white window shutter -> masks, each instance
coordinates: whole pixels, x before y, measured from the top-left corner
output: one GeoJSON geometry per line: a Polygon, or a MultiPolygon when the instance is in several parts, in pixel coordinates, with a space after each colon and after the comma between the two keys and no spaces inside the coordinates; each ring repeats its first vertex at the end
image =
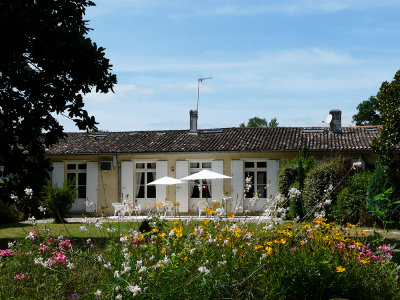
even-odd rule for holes
{"type": "MultiPolygon", "coordinates": [[[[156,161],[156,179],[159,179],[168,175],[168,162],[166,161],[156,161]]],[[[156,185],[156,202],[164,202],[167,196],[166,191],[167,187],[169,186],[161,185],[156,185]]]]}
{"type": "Polygon", "coordinates": [[[277,194],[278,188],[278,178],[279,164],[279,160],[267,160],[267,184],[270,183],[270,185],[267,189],[267,198],[273,197],[277,194]]]}
{"type": "Polygon", "coordinates": [[[60,189],[63,185],[64,181],[64,162],[53,162],[52,167],[53,165],[52,176],[52,187],[54,187],[57,183],[57,185],[60,189]]]}
{"type": "MultiPolygon", "coordinates": [[[[126,199],[126,195],[129,195],[129,198],[132,202],[135,198],[134,193],[134,175],[133,162],[131,161],[122,161],[121,164],[121,192],[123,196],[124,201],[126,199]]],[[[118,199],[119,203],[121,199],[118,199]]]]}
{"type": "MultiPolygon", "coordinates": [[[[182,212],[188,212],[189,204],[189,194],[188,181],[183,181],[183,183],[181,184],[177,184],[176,187],[176,202],[180,202],[179,210],[182,212]]],[[[189,175],[189,165],[188,161],[177,161],[176,164],[176,179],[180,179],[189,175]]]]}
{"type": "Polygon", "coordinates": [[[243,198],[244,182],[244,164],[242,160],[232,160],[231,163],[231,191],[232,203],[237,205],[238,206],[240,202],[241,202],[243,198]]]}
{"type": "MultiPolygon", "coordinates": [[[[98,181],[99,183],[98,174],[99,170],[98,169],[98,162],[87,162],[87,178],[86,193],[87,199],[89,202],[93,202],[93,208],[96,212],[98,207],[97,203],[98,195],[98,181]]],[[[86,206],[86,210],[87,212],[92,211],[92,207],[88,206],[86,206]]]]}
{"type": "MultiPolygon", "coordinates": [[[[211,196],[213,200],[217,200],[219,203],[224,193],[224,189],[223,191],[224,183],[224,179],[213,179],[212,182],[211,196]]],[[[217,161],[212,161],[212,171],[216,172],[220,174],[223,174],[223,160],[215,160],[217,161]]]]}

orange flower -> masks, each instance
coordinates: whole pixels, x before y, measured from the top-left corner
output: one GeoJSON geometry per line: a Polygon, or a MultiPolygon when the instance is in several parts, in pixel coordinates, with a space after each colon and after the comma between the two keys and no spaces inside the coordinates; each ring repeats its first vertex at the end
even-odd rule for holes
{"type": "Polygon", "coordinates": [[[235,216],[235,214],[231,213],[228,215],[228,218],[234,218],[235,216]]]}

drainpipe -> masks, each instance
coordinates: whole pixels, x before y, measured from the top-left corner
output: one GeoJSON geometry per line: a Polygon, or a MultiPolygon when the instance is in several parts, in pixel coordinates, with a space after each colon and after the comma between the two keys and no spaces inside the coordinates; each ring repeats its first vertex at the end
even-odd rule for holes
{"type": "Polygon", "coordinates": [[[121,165],[118,159],[118,155],[116,155],[116,159],[118,167],[118,196],[117,201],[119,204],[121,197],[120,198],[121,193],[121,184],[120,186],[121,180],[121,165]]]}

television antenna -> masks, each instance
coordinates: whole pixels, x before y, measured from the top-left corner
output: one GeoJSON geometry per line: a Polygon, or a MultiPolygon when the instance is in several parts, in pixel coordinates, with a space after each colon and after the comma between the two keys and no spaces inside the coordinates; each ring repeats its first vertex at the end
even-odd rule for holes
{"type": "Polygon", "coordinates": [[[199,97],[199,90],[200,82],[202,82],[204,80],[212,79],[212,77],[207,77],[209,78],[199,78],[198,81],[198,92],[197,107],[197,115],[198,117],[198,113],[199,97]]]}

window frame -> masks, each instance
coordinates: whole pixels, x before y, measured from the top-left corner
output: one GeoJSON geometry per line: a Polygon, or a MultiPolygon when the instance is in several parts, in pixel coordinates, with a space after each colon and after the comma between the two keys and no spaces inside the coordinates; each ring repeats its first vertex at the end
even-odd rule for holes
{"type": "Polygon", "coordinates": [[[135,196],[134,199],[143,200],[148,201],[153,200],[155,201],[157,196],[156,187],[157,186],[153,185],[148,186],[148,176],[148,172],[155,173],[154,176],[153,181],[156,180],[157,173],[156,172],[157,169],[156,160],[136,160],[138,161],[133,161],[134,165],[134,174],[133,178],[134,182],[134,191],[133,191],[135,196]],[[144,182],[143,186],[142,184],[137,185],[136,183],[137,173],[144,173],[144,182]],[[145,187],[144,188],[144,198],[140,198],[136,195],[138,195],[138,188],[140,189],[141,186],[145,187]],[[149,198],[148,196],[149,190],[150,189],[154,189],[154,197],[149,198]],[[144,168],[137,168],[138,163],[139,164],[144,164],[144,168]],[[154,168],[148,168],[148,164],[154,164],[154,168]]]}
{"type": "MultiPolygon", "coordinates": [[[[253,186],[253,193],[257,193],[259,185],[260,186],[264,186],[266,187],[268,184],[268,161],[267,159],[263,160],[257,159],[253,160],[249,159],[247,159],[243,161],[243,165],[244,179],[245,179],[245,181],[251,171],[254,175],[252,179],[251,185],[253,186]],[[258,183],[258,177],[260,172],[265,172],[265,183],[258,183]],[[246,167],[246,163],[254,163],[254,167],[246,167]],[[258,163],[265,163],[265,167],[258,167],[258,163]]],[[[257,199],[262,200],[266,200],[267,198],[267,189],[268,188],[264,188],[264,191],[260,191],[261,196],[257,199]],[[266,196],[262,196],[263,194],[266,196]]],[[[245,191],[244,195],[246,199],[249,199],[254,197],[254,195],[246,195],[245,191]]]]}

